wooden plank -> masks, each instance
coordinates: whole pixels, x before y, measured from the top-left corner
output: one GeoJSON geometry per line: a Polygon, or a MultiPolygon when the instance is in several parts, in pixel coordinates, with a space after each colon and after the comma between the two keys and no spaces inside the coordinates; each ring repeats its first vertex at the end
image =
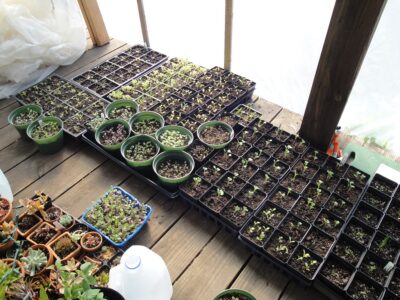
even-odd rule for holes
{"type": "Polygon", "coordinates": [[[162,256],[168,267],[172,282],[174,282],[179,277],[207,243],[216,234],[220,227],[214,222],[202,215],[197,211],[190,209],[160,240],[152,249],[152,250],[162,256]]]}
{"type": "Polygon", "coordinates": [[[174,285],[174,299],[179,300],[187,299],[196,300],[212,299],[220,291],[228,287],[232,280],[240,270],[245,263],[251,256],[245,248],[238,242],[237,238],[232,236],[224,230],[221,230],[211,242],[204,248],[200,254],[187,269],[182,276],[178,278],[174,285]]]}
{"type": "Polygon", "coordinates": [[[133,175],[130,175],[121,185],[121,187],[138,199],[141,203],[146,203],[155,196],[156,196],[157,192],[156,190],[145,182],[139,179],[133,175]]]}
{"type": "Polygon", "coordinates": [[[0,169],[4,172],[8,171],[16,165],[20,163],[34,154],[37,150],[37,146],[33,143],[29,141],[23,139],[19,139],[7,147],[0,151],[0,169]]]}
{"type": "Polygon", "coordinates": [[[317,291],[315,288],[311,287],[306,287],[293,280],[289,283],[289,284],[284,292],[281,297],[280,300],[301,300],[305,299],[310,300],[328,300],[328,298],[317,291]]]}
{"type": "Polygon", "coordinates": [[[18,199],[21,198],[30,197],[35,190],[42,190],[53,198],[56,198],[69,189],[104,162],[105,158],[91,149],[85,147],[83,150],[74,155],[39,179],[14,196],[18,199]]]}
{"type": "Polygon", "coordinates": [[[282,292],[289,282],[289,277],[282,272],[276,269],[258,257],[253,256],[245,268],[231,286],[231,288],[237,288],[247,290],[258,299],[278,300],[282,292]]]}
{"type": "Polygon", "coordinates": [[[98,5],[97,0],[79,0],[79,4],[87,26],[93,42],[96,46],[100,46],[104,45],[110,41],[110,40],[100,9],[98,5]]]}
{"type": "Polygon", "coordinates": [[[300,128],[302,119],[301,115],[286,109],[282,109],[272,121],[271,123],[276,126],[288,132],[293,134],[297,133],[300,128]]]}
{"type": "Polygon", "coordinates": [[[15,129],[13,125],[8,125],[5,127],[0,129],[0,150],[4,149],[5,148],[11,144],[21,138],[20,137],[20,136],[16,129],[15,129]]]}
{"type": "Polygon", "coordinates": [[[33,182],[42,177],[51,170],[53,169],[78,152],[82,148],[80,144],[76,143],[67,143],[59,152],[49,155],[42,154],[38,152],[31,157],[15,167],[9,171],[5,173],[12,188],[13,193],[16,194],[22,190],[33,182]]]}
{"type": "Polygon", "coordinates": [[[271,122],[279,113],[282,109],[282,107],[276,104],[264,99],[260,97],[256,97],[253,107],[255,109],[262,113],[262,118],[267,121],[271,122]]]}
{"type": "Polygon", "coordinates": [[[0,110],[0,128],[2,128],[8,125],[8,116],[12,111],[20,106],[18,103],[15,102],[10,105],[6,107],[5,108],[0,110]]]}
{"type": "Polygon", "coordinates": [[[369,1],[359,0],[348,1],[344,0],[337,0],[335,4],[328,30],[313,83],[300,132],[300,135],[315,147],[325,151],[328,146],[342,114],[355,81],[383,10],[387,0],[373,0],[369,1]]]}
{"type": "Polygon", "coordinates": [[[16,102],[17,101],[13,98],[9,98],[5,99],[0,99],[0,110],[7,107],[8,106],[16,102]]]}
{"type": "Polygon", "coordinates": [[[232,69],[231,68],[232,50],[232,37],[233,9],[233,0],[225,0],[225,25],[224,46],[224,68],[228,70],[232,69]]]}

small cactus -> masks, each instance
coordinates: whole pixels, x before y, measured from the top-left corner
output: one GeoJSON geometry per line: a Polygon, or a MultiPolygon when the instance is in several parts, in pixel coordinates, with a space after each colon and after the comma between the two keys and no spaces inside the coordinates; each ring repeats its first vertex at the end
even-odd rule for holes
{"type": "Polygon", "coordinates": [[[26,271],[28,271],[30,275],[30,276],[34,276],[41,268],[45,266],[47,262],[47,257],[43,250],[37,249],[39,250],[34,250],[31,248],[29,249],[28,250],[28,255],[24,257],[21,258],[21,261],[24,263],[26,271]]]}

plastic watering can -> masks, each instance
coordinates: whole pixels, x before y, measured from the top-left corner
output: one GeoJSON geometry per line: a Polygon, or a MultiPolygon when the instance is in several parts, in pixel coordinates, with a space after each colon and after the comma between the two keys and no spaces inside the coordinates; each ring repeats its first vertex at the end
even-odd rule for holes
{"type": "Polygon", "coordinates": [[[146,247],[142,246],[132,246],[122,255],[120,264],[110,269],[108,287],[117,291],[127,300],[170,300],[172,296],[173,290],[169,273],[166,264],[160,256],[146,247]]]}

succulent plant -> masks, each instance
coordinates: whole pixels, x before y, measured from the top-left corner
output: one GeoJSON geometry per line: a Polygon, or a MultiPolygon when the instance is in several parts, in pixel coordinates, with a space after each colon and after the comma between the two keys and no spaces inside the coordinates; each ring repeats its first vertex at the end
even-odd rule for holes
{"type": "Polygon", "coordinates": [[[13,237],[12,236],[15,231],[15,226],[12,220],[9,222],[3,222],[0,226],[0,243],[3,243],[8,242],[9,239],[13,237]]]}
{"type": "Polygon", "coordinates": [[[60,217],[59,222],[62,226],[67,227],[72,223],[73,219],[70,215],[66,214],[65,214],[60,217]]]}
{"type": "Polygon", "coordinates": [[[35,250],[29,247],[28,251],[28,255],[21,258],[21,260],[24,264],[25,269],[28,271],[30,276],[34,276],[38,271],[46,265],[47,261],[47,257],[44,251],[40,250],[41,249],[35,250]]]}

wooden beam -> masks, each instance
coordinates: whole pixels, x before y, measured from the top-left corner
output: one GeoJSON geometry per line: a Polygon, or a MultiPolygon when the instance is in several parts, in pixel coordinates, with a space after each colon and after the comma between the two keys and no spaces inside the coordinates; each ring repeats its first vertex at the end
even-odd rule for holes
{"type": "Polygon", "coordinates": [[[97,0],[78,0],[81,10],[82,14],[84,18],[91,38],[94,45],[101,46],[107,44],[110,40],[105,24],[98,5],[97,0]]]}
{"type": "Polygon", "coordinates": [[[150,47],[149,35],[148,34],[146,18],[144,9],[143,2],[142,0],[137,0],[137,3],[140,21],[143,39],[144,43],[146,47],[150,47]]]}
{"type": "Polygon", "coordinates": [[[233,0],[225,0],[225,37],[224,58],[224,68],[230,71],[231,67],[232,45],[232,33],[233,11],[233,0]]]}
{"type": "Polygon", "coordinates": [[[329,145],[331,138],[340,119],[368,48],[387,0],[337,0],[333,12],[314,80],[300,130],[300,135],[315,147],[325,151],[329,145]]]}

